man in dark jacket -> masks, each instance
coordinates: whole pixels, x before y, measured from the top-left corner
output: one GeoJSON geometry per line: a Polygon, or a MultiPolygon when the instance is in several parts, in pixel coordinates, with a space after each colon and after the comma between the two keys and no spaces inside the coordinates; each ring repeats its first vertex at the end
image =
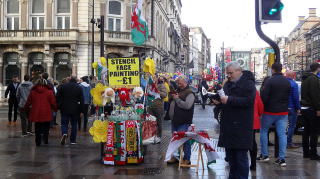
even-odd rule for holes
{"type": "Polygon", "coordinates": [[[230,166],[230,171],[229,178],[248,178],[249,173],[248,150],[252,148],[253,144],[253,125],[254,103],[256,92],[254,77],[252,73],[248,71],[244,71],[243,72],[238,62],[231,62],[227,64],[226,69],[228,80],[223,87],[225,95],[220,96],[223,105],[221,125],[221,129],[219,139],[220,146],[225,147],[228,161],[230,166]]]}
{"type": "MultiPolygon", "coordinates": [[[[184,76],[180,76],[176,81],[179,88],[179,89],[178,93],[172,94],[172,96],[173,100],[171,102],[169,112],[170,119],[172,120],[172,132],[187,131],[190,124],[192,124],[194,109],[195,96],[190,88],[189,89],[188,82],[188,78],[184,76]]],[[[189,141],[185,142],[183,147],[184,153],[183,161],[182,163],[187,165],[191,163],[190,161],[191,153],[191,146],[189,141]]],[[[172,163],[176,163],[177,159],[173,156],[167,163],[171,164],[172,163]]]]}
{"type": "Polygon", "coordinates": [[[63,84],[59,89],[57,95],[58,106],[61,112],[61,128],[62,134],[61,145],[64,145],[68,134],[68,130],[69,120],[71,123],[71,129],[70,144],[76,144],[77,128],[77,124],[80,117],[83,113],[83,96],[81,87],[77,84],[77,77],[72,75],[68,83],[63,84]]]}
{"type": "Polygon", "coordinates": [[[298,84],[294,81],[295,75],[295,74],[293,71],[289,70],[286,73],[286,77],[290,83],[291,87],[289,99],[289,103],[288,110],[289,108],[288,119],[289,125],[287,135],[287,148],[290,149],[295,148],[299,148],[299,146],[293,144],[292,142],[292,138],[294,134],[294,131],[296,127],[297,120],[297,116],[300,112],[301,109],[299,97],[299,93],[298,84]]]}
{"type": "Polygon", "coordinates": [[[311,72],[305,74],[302,78],[301,93],[301,97],[302,113],[304,120],[304,129],[302,141],[303,145],[303,158],[309,158],[312,160],[320,160],[320,157],[317,153],[318,133],[320,129],[320,80],[317,74],[320,70],[320,65],[317,63],[312,63],[310,67],[311,72]]]}
{"type": "Polygon", "coordinates": [[[9,106],[8,117],[9,123],[8,121],[8,126],[11,126],[12,124],[12,110],[14,110],[14,118],[13,125],[16,125],[17,115],[18,106],[18,102],[16,96],[16,92],[20,84],[17,76],[14,76],[12,79],[12,81],[8,86],[6,89],[5,93],[5,97],[6,99],[9,93],[9,101],[8,99],[9,106]]]}
{"type": "Polygon", "coordinates": [[[27,136],[28,133],[30,135],[32,131],[32,123],[29,119],[28,121],[28,115],[29,111],[26,111],[23,109],[26,102],[28,98],[30,92],[33,86],[33,84],[30,80],[30,76],[29,75],[25,75],[24,77],[24,81],[18,88],[16,94],[20,111],[21,124],[22,132],[22,136],[27,136]]]}
{"type": "Polygon", "coordinates": [[[270,127],[275,124],[276,129],[279,141],[279,154],[278,158],[274,163],[280,166],[286,166],[285,158],[286,154],[287,140],[286,131],[288,119],[288,103],[291,87],[290,82],[285,78],[281,72],[282,70],[282,65],[279,63],[274,63],[272,66],[272,75],[267,81],[266,79],[264,87],[261,92],[261,96],[264,104],[265,110],[261,120],[260,140],[261,144],[261,156],[256,159],[265,162],[269,161],[268,152],[268,132],[270,127]]]}

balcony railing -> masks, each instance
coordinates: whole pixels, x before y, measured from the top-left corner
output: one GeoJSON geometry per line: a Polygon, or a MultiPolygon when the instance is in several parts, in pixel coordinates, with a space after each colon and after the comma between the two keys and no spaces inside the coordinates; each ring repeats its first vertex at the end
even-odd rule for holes
{"type": "MultiPolygon", "coordinates": [[[[130,45],[134,45],[131,39],[131,32],[127,32],[109,31],[105,31],[105,35],[106,39],[105,39],[107,43],[117,43],[130,45]]],[[[147,45],[151,45],[154,44],[154,40],[150,35],[146,43],[147,45]]]]}
{"type": "Polygon", "coordinates": [[[11,43],[25,41],[49,41],[62,42],[77,41],[78,39],[78,31],[76,30],[69,29],[67,30],[4,30],[0,31],[0,43],[4,44],[5,43],[11,43]]]}

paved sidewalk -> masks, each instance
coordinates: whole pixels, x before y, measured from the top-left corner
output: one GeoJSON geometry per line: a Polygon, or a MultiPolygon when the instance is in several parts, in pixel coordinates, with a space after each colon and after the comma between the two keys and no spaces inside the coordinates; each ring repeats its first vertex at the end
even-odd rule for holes
{"type": "MultiPolygon", "coordinates": [[[[224,156],[224,151],[221,147],[217,149],[222,159],[216,161],[218,162],[200,169],[198,175],[194,169],[183,169],[179,171],[177,165],[168,165],[163,162],[168,143],[170,139],[171,135],[170,121],[164,121],[164,136],[161,144],[147,146],[147,153],[144,164],[138,165],[132,165],[116,167],[112,166],[105,166],[99,162],[100,154],[100,145],[92,142],[91,136],[87,133],[79,132],[78,137],[79,144],[60,146],[60,130],[58,126],[50,131],[49,145],[44,145],[40,147],[35,147],[34,140],[34,136],[25,137],[21,137],[20,118],[16,127],[7,127],[7,107],[0,107],[0,178],[19,178],[23,179],[34,178],[56,179],[73,178],[85,179],[94,178],[106,178],[110,179],[117,178],[127,178],[131,179],[140,178],[154,179],[161,178],[177,179],[200,178],[227,178],[229,169],[227,163],[223,160],[224,156]]],[[[302,178],[308,178],[313,179],[320,178],[319,162],[305,159],[302,158],[301,148],[294,150],[289,150],[287,160],[288,166],[284,168],[280,168],[272,163],[257,163],[257,171],[250,174],[251,178],[285,178],[289,179],[302,178]]],[[[194,120],[194,122],[199,129],[207,129],[214,140],[216,145],[219,131],[218,123],[213,119],[212,107],[207,106],[206,110],[202,110],[200,106],[196,106],[194,120]]],[[[197,147],[192,147],[193,153],[197,153],[197,147]]],[[[296,136],[294,140],[298,141],[302,136],[296,136]]],[[[196,156],[192,155],[192,162],[195,162],[196,156]]],[[[270,153],[273,154],[273,150],[270,146],[270,153]]]]}

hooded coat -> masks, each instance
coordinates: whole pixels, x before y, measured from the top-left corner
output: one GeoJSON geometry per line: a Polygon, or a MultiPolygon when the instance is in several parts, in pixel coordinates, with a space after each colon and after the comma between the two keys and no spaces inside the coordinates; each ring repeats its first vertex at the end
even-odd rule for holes
{"type": "Polygon", "coordinates": [[[243,74],[237,82],[227,81],[223,88],[225,93],[228,97],[227,104],[223,105],[222,116],[220,130],[219,142],[219,146],[224,147],[228,149],[243,149],[241,150],[251,149],[253,144],[253,129],[254,109],[254,105],[256,93],[255,81],[252,72],[248,71],[243,71],[243,74]]]}
{"type": "Polygon", "coordinates": [[[18,102],[19,107],[22,108],[23,108],[28,98],[28,97],[33,85],[33,83],[29,81],[24,81],[26,82],[21,83],[18,88],[16,94],[18,102]]]}
{"type": "Polygon", "coordinates": [[[53,111],[57,112],[57,106],[55,98],[51,88],[49,86],[45,85],[35,85],[31,90],[30,94],[24,107],[25,110],[29,110],[31,108],[29,116],[29,120],[33,122],[48,122],[52,120],[52,113],[53,111]]]}
{"type": "Polygon", "coordinates": [[[316,75],[312,73],[305,73],[302,78],[301,93],[301,102],[302,106],[306,107],[310,107],[316,110],[316,111],[320,110],[320,91],[319,93],[320,87],[320,78],[316,75]]]}

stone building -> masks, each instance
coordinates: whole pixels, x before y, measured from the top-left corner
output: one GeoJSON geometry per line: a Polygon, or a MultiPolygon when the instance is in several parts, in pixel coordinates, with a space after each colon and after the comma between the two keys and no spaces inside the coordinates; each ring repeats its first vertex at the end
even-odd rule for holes
{"type": "Polygon", "coordinates": [[[136,0],[95,0],[93,5],[91,0],[0,0],[0,81],[1,85],[6,85],[13,75],[17,75],[21,78],[26,74],[30,74],[34,71],[42,72],[46,71],[55,79],[59,80],[73,73],[79,77],[91,74],[92,50],[92,32],[94,35],[94,59],[98,59],[100,55],[100,30],[95,24],[93,33],[91,21],[93,10],[96,21],[101,15],[105,16],[105,26],[104,33],[105,39],[103,52],[105,57],[127,57],[138,56],[143,57],[150,56],[154,58],[158,66],[163,66],[162,71],[175,72],[175,61],[181,58],[180,52],[181,48],[181,22],[180,18],[182,5],[180,0],[145,0],[143,5],[144,11],[144,16],[148,23],[149,33],[149,39],[143,46],[135,46],[131,40],[131,12],[134,7],[136,0]]]}
{"type": "Polygon", "coordinates": [[[299,19],[298,24],[289,35],[288,38],[289,38],[288,45],[288,67],[293,70],[298,71],[304,70],[306,66],[307,66],[312,62],[307,60],[306,59],[306,53],[307,43],[305,35],[307,34],[314,25],[320,22],[320,17],[317,17],[316,12],[316,8],[309,8],[309,15],[306,19],[305,16],[299,16],[298,21],[299,19]]]}
{"type": "MultiPolygon", "coordinates": [[[[198,57],[197,64],[198,69],[194,71],[196,72],[195,73],[201,74],[201,72],[211,64],[211,40],[207,38],[207,37],[202,28],[200,27],[190,27],[190,41],[195,38],[198,40],[196,40],[198,44],[197,43],[197,48],[199,51],[198,57]]],[[[190,46],[192,46],[191,44],[190,46]]]]}
{"type": "Polygon", "coordinates": [[[311,30],[305,35],[307,43],[306,48],[306,58],[309,63],[312,62],[320,62],[320,23],[317,24],[311,28],[311,30]]]}

